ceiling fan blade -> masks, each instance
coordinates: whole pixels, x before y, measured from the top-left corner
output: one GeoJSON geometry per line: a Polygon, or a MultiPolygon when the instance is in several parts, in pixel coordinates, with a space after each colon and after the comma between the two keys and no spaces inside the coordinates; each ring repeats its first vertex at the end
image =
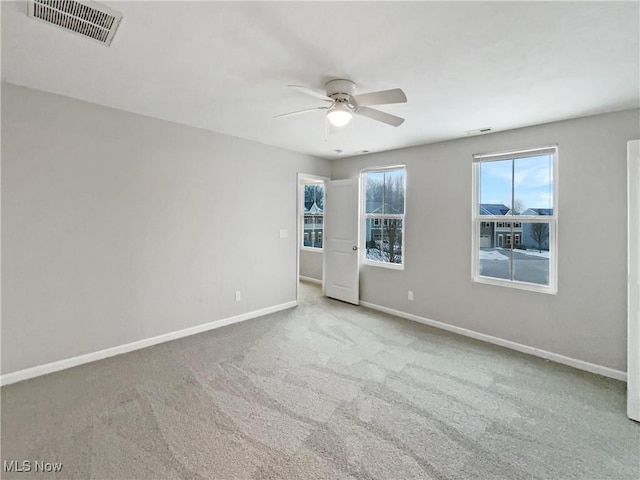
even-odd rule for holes
{"type": "Polygon", "coordinates": [[[324,101],[333,102],[333,99],[329,98],[325,93],[314,90],[311,89],[303,86],[297,85],[288,85],[288,86],[308,95],[324,100],[324,101]]]}
{"type": "Polygon", "coordinates": [[[300,114],[317,110],[326,110],[330,108],[331,107],[313,107],[315,108],[310,108],[302,110],[286,113],[274,116],[274,118],[289,116],[296,115],[300,114]]]}
{"type": "Polygon", "coordinates": [[[398,103],[407,103],[407,97],[400,88],[388,90],[368,93],[352,96],[352,98],[358,106],[380,105],[398,103]]]}
{"type": "Polygon", "coordinates": [[[360,107],[355,110],[355,113],[387,124],[396,127],[400,126],[404,122],[403,118],[387,113],[374,109],[366,107],[360,107]]]}

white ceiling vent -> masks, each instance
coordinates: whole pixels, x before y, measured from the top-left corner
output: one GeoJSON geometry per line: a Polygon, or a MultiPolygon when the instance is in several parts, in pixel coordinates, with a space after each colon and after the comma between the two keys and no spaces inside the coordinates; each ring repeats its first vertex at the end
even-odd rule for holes
{"type": "Polygon", "coordinates": [[[466,131],[466,134],[470,136],[475,135],[479,135],[489,133],[492,131],[492,127],[485,127],[480,129],[470,130],[466,131]]]}
{"type": "Polygon", "coordinates": [[[93,1],[57,0],[28,0],[28,15],[32,17],[90,38],[102,44],[109,46],[117,28],[122,18],[122,14],[93,1]]]}

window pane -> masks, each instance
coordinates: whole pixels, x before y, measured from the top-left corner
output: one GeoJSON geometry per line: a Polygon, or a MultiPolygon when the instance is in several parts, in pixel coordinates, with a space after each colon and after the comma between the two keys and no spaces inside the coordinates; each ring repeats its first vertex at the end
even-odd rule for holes
{"type": "Polygon", "coordinates": [[[510,230],[505,227],[498,227],[496,222],[480,222],[479,235],[479,273],[481,276],[511,280],[511,252],[510,248],[506,246],[507,234],[510,234],[510,230]]]}
{"type": "Polygon", "coordinates": [[[307,247],[322,248],[323,238],[323,231],[322,216],[314,215],[305,215],[304,220],[303,245],[307,247]]]}
{"type": "Polygon", "coordinates": [[[323,238],[323,210],[324,188],[324,184],[309,184],[304,186],[304,200],[303,225],[302,245],[306,247],[318,248],[322,248],[323,238]]]}
{"type": "Polygon", "coordinates": [[[305,212],[313,211],[311,213],[322,213],[323,209],[323,185],[319,184],[314,184],[310,185],[305,185],[304,188],[305,198],[304,202],[305,212]]]}
{"type": "Polygon", "coordinates": [[[366,221],[366,260],[402,264],[402,247],[403,243],[402,230],[402,220],[398,219],[385,219],[385,222],[379,221],[376,225],[375,221],[380,219],[367,218],[366,221]]]}
{"type": "Polygon", "coordinates": [[[324,188],[324,184],[314,185],[315,189],[315,201],[319,211],[319,213],[323,213],[324,188]]]}
{"type": "Polygon", "coordinates": [[[549,285],[549,223],[520,223],[513,222],[511,227],[507,227],[508,222],[479,222],[479,272],[481,276],[545,285],[549,285]],[[511,276],[513,270],[513,279],[511,276]]]}
{"type": "Polygon", "coordinates": [[[371,172],[365,174],[365,213],[383,213],[383,198],[384,176],[384,172],[371,172]]]}
{"type": "Polygon", "coordinates": [[[384,205],[384,214],[404,214],[404,196],[405,170],[397,170],[385,172],[384,205]]]}
{"type": "Polygon", "coordinates": [[[304,219],[304,223],[303,227],[304,229],[303,242],[303,246],[310,247],[312,246],[312,236],[313,228],[311,216],[305,214],[304,219]]]}
{"type": "Polygon", "coordinates": [[[308,211],[311,207],[313,205],[314,197],[313,189],[313,185],[305,185],[304,188],[304,205],[305,211],[308,211]]]}
{"type": "Polygon", "coordinates": [[[511,206],[512,190],[512,160],[500,160],[502,161],[484,162],[479,164],[479,215],[506,215],[511,206]]]}
{"type": "Polygon", "coordinates": [[[544,285],[549,285],[549,235],[550,227],[549,223],[533,223],[523,222],[522,243],[522,247],[514,250],[513,255],[513,264],[514,280],[519,281],[544,285]]]}
{"type": "Polygon", "coordinates": [[[542,155],[540,156],[514,159],[514,214],[537,215],[551,215],[553,207],[552,201],[553,195],[553,155],[542,155]]]}

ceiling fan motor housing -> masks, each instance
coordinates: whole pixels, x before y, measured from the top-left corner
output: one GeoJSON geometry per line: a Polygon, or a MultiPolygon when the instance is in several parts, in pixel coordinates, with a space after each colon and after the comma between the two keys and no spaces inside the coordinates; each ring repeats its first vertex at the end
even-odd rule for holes
{"type": "Polygon", "coordinates": [[[326,94],[329,97],[337,104],[343,104],[353,111],[356,107],[352,102],[351,98],[354,93],[355,83],[349,80],[341,79],[336,79],[330,81],[325,84],[326,94]]]}
{"type": "Polygon", "coordinates": [[[355,83],[349,80],[341,79],[337,79],[329,81],[325,84],[326,94],[330,97],[335,99],[334,95],[341,94],[341,96],[345,96],[349,97],[354,94],[355,83]]]}

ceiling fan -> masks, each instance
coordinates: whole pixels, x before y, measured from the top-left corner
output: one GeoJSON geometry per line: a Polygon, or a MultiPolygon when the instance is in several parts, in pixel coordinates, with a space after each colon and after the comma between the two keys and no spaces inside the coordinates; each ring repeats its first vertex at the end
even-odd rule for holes
{"type": "Polygon", "coordinates": [[[327,110],[327,120],[336,127],[340,127],[349,123],[355,113],[398,128],[404,122],[403,118],[368,107],[372,105],[378,105],[400,103],[407,103],[407,97],[400,88],[354,95],[355,83],[349,80],[341,79],[334,79],[325,84],[325,93],[302,86],[296,85],[288,85],[301,92],[327,102],[326,105],[283,114],[275,116],[276,118],[300,114],[318,110],[327,110]]]}

